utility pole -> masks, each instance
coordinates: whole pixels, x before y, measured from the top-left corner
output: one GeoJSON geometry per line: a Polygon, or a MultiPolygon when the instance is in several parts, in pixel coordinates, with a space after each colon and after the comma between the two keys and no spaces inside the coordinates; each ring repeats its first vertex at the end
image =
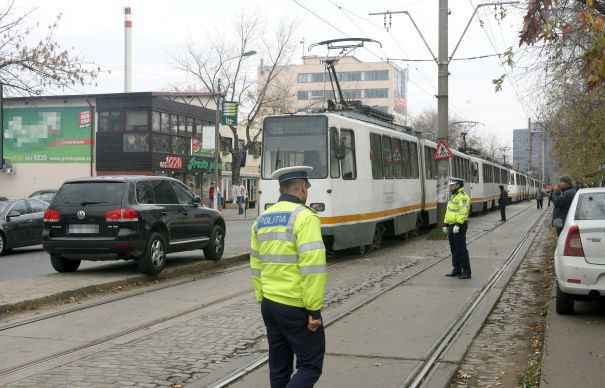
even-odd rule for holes
{"type": "MultiPolygon", "coordinates": [[[[215,146],[214,169],[215,191],[214,195],[213,208],[217,210],[219,209],[218,204],[219,177],[219,167],[220,137],[220,130],[219,130],[221,102],[221,81],[222,80],[218,79],[218,93],[216,96],[216,104],[215,127],[215,146]]],[[[221,190],[222,197],[224,198],[224,194],[221,190]]]]}
{"type": "MultiPolygon", "coordinates": [[[[408,11],[369,13],[369,15],[384,15],[384,25],[387,30],[391,27],[391,15],[396,14],[406,14],[410,19],[414,26],[438,67],[438,138],[447,142],[448,138],[448,79],[449,73],[448,66],[465,34],[478,9],[484,6],[514,4],[519,3],[519,1],[510,1],[486,3],[477,5],[451,55],[448,58],[448,17],[449,11],[448,4],[448,0],[439,0],[438,21],[438,57],[436,57],[415,22],[411,15],[408,11]]],[[[442,227],[448,200],[447,179],[449,175],[449,160],[445,159],[437,160],[437,169],[438,173],[437,186],[437,216],[438,228],[442,227]]]]}

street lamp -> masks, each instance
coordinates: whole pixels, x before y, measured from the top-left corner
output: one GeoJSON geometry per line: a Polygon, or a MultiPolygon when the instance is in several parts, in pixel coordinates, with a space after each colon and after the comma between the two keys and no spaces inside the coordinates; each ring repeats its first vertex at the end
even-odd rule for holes
{"type": "MultiPolygon", "coordinates": [[[[214,171],[215,191],[213,205],[214,209],[218,210],[218,197],[217,190],[219,187],[219,163],[220,141],[220,132],[219,128],[221,115],[221,81],[219,77],[218,82],[218,91],[216,99],[215,131],[215,148],[214,171]]],[[[252,50],[242,53],[242,54],[225,60],[221,63],[219,68],[222,68],[224,63],[231,60],[242,57],[248,57],[257,54],[257,51],[252,50]]],[[[224,199],[224,193],[222,193],[223,197],[224,199]]]]}

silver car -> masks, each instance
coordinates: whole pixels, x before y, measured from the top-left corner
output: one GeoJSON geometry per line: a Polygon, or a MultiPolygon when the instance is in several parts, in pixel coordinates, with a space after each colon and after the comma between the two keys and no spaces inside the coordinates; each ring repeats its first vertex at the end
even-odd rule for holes
{"type": "Polygon", "coordinates": [[[605,188],[579,189],[574,198],[558,241],[554,259],[557,283],[556,304],[556,310],[558,314],[574,314],[574,300],[589,300],[605,296],[605,188]]]}

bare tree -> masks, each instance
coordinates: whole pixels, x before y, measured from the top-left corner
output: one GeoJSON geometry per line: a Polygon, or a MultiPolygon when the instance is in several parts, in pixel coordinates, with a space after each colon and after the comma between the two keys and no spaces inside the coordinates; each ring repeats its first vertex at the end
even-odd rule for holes
{"type": "Polygon", "coordinates": [[[46,89],[57,88],[72,88],[85,85],[96,78],[100,68],[85,67],[82,59],[73,52],[63,49],[54,39],[53,35],[61,19],[61,14],[58,15],[53,23],[49,25],[45,34],[37,43],[32,43],[34,33],[42,28],[38,25],[32,26],[27,24],[35,9],[20,14],[15,8],[15,0],[7,4],[6,8],[0,12],[0,81],[4,86],[8,95],[41,95],[46,89]]]}
{"type": "MultiPolygon", "coordinates": [[[[428,134],[432,134],[436,135],[438,132],[438,115],[436,110],[432,109],[428,109],[423,111],[411,119],[412,127],[416,130],[421,132],[428,137],[428,134]]],[[[449,119],[448,134],[448,147],[461,148],[463,145],[463,139],[461,134],[464,129],[462,125],[456,124],[462,120],[458,115],[450,115],[449,119]]],[[[467,146],[468,144],[469,137],[467,137],[467,146]]]]}
{"type": "Polygon", "coordinates": [[[187,42],[183,51],[172,56],[172,61],[175,68],[191,76],[199,85],[199,89],[212,93],[217,107],[219,96],[218,90],[228,99],[239,103],[239,124],[245,131],[245,139],[240,139],[237,126],[230,126],[234,140],[232,144],[227,143],[229,152],[232,156],[232,182],[237,182],[240,177],[241,160],[258,139],[262,130],[259,122],[263,108],[269,104],[277,104],[276,99],[283,97],[285,90],[279,93],[270,89],[280,88],[273,83],[285,64],[289,63],[296,48],[295,33],[297,21],[282,19],[272,31],[266,32],[263,27],[267,24],[265,20],[252,12],[241,11],[234,26],[237,37],[237,42],[230,42],[222,30],[211,34],[207,33],[205,42],[201,47],[192,41],[187,42]],[[245,53],[258,50],[263,64],[261,71],[262,75],[259,79],[244,70],[245,53]]]}

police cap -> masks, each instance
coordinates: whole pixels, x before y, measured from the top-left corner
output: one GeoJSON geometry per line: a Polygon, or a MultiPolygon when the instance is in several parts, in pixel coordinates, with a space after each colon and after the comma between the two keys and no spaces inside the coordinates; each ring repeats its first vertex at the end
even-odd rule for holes
{"type": "Polygon", "coordinates": [[[309,166],[292,166],[290,167],[286,167],[275,170],[272,174],[272,179],[278,179],[280,184],[286,181],[293,179],[303,179],[308,180],[308,173],[314,169],[309,166]]]}
{"type": "Polygon", "coordinates": [[[449,180],[448,185],[459,184],[462,186],[464,185],[464,180],[460,178],[452,177],[450,177],[449,180]]]}

